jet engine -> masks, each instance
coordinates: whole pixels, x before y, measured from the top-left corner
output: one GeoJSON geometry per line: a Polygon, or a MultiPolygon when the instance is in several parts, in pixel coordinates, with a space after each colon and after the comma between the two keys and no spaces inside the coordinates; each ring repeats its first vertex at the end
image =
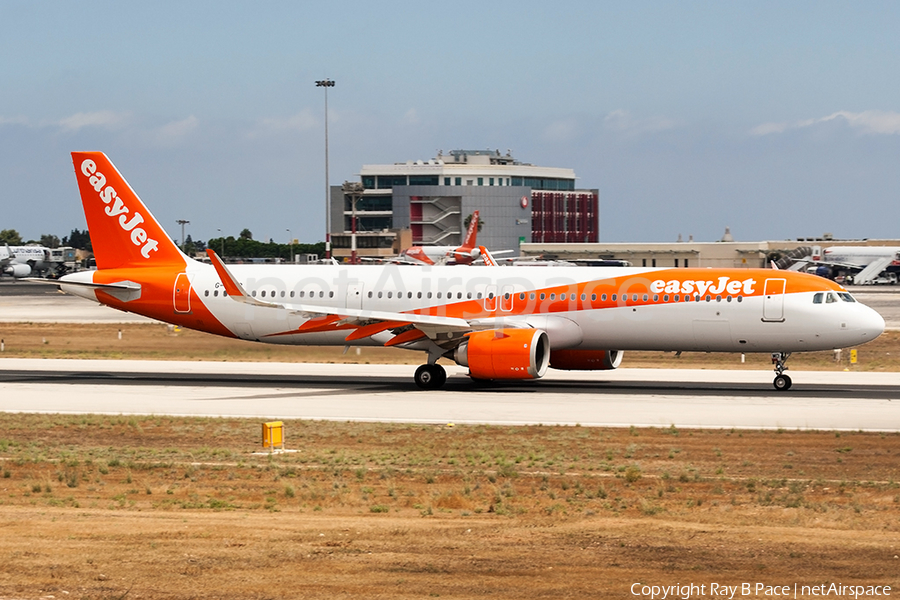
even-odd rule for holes
{"type": "Polygon", "coordinates": [[[468,335],[466,340],[454,351],[453,358],[458,364],[469,368],[470,376],[476,379],[536,379],[542,377],[547,371],[550,354],[549,338],[546,332],[536,329],[499,329],[475,332],[468,335]]]}
{"type": "Polygon", "coordinates": [[[13,264],[7,266],[4,270],[7,274],[11,274],[14,278],[22,278],[26,277],[30,275],[32,271],[30,265],[26,264],[13,264]]]}
{"type": "Polygon", "coordinates": [[[562,370],[609,370],[616,369],[621,363],[623,356],[623,352],[619,351],[563,349],[550,352],[550,367],[562,370]]]}

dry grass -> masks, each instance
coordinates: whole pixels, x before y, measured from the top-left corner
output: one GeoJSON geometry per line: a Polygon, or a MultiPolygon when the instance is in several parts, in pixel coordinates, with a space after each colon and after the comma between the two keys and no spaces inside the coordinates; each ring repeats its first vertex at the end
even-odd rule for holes
{"type": "MultiPolygon", "coordinates": [[[[449,427],[296,421],[287,422],[289,454],[257,457],[261,424],[245,420],[0,414],[0,598],[169,599],[208,598],[572,598],[629,597],[633,582],[659,585],[762,582],[783,585],[832,583],[900,586],[900,435],[872,433],[476,426],[449,427]]],[[[74,325],[0,324],[7,357],[420,363],[419,354],[371,347],[341,355],[341,349],[267,346],[152,325],[74,325]]],[[[835,364],[831,352],[794,356],[790,364],[797,369],[900,370],[900,335],[890,331],[860,350],[860,365],[835,364]]],[[[689,353],[626,353],[626,367],[769,368],[769,357],[689,353]]]]}
{"type": "Polygon", "coordinates": [[[8,414],[0,416],[0,597],[11,598],[198,598],[391,597],[497,598],[626,597],[634,581],[658,585],[760,582],[783,585],[840,582],[900,586],[900,463],[900,434],[555,427],[438,426],[286,421],[290,454],[257,456],[261,425],[252,420],[8,414]]]}
{"type": "MultiPolygon", "coordinates": [[[[1,356],[31,358],[139,359],[170,360],[206,360],[387,364],[421,364],[422,354],[389,348],[365,347],[351,350],[344,355],[342,347],[318,347],[282,346],[224,338],[190,330],[174,331],[170,326],[155,324],[56,324],[0,323],[0,338],[4,339],[5,351],[1,356]],[[123,338],[117,339],[120,330],[123,338]]],[[[841,363],[835,363],[833,352],[817,352],[792,355],[789,365],[795,370],[841,370],[900,371],[900,332],[890,331],[858,349],[859,361],[857,365],[849,365],[849,352],[844,350],[841,363]]],[[[637,368],[696,368],[771,369],[771,360],[768,354],[748,354],[742,364],[740,354],[723,354],[688,352],[678,356],[670,352],[626,352],[623,366],[637,368]]]]}

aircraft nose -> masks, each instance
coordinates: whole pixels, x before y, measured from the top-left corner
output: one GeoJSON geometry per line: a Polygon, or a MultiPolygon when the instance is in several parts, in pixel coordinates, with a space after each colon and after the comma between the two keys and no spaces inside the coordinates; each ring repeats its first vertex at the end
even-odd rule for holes
{"type": "Polygon", "coordinates": [[[861,334],[865,341],[870,341],[876,338],[883,333],[885,326],[884,318],[876,311],[870,307],[864,306],[863,314],[860,316],[859,329],[861,334]]]}

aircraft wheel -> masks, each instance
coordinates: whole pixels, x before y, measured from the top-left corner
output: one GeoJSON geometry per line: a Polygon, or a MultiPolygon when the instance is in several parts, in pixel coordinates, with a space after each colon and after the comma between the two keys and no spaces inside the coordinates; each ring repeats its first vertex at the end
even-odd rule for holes
{"type": "Polygon", "coordinates": [[[773,384],[776,390],[781,391],[785,391],[791,388],[792,383],[791,378],[787,375],[782,374],[775,377],[773,384]]]}
{"type": "Polygon", "coordinates": [[[435,364],[426,364],[417,368],[414,378],[416,384],[419,388],[428,390],[441,388],[446,381],[446,371],[442,366],[435,364]]]}

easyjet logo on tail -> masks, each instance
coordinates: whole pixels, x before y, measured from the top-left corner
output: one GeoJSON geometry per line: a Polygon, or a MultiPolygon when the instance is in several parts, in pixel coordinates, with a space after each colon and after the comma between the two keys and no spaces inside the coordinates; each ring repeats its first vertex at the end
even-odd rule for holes
{"type": "Polygon", "coordinates": [[[98,194],[101,201],[107,205],[104,210],[105,214],[109,217],[117,220],[120,227],[125,231],[130,233],[130,239],[135,246],[141,247],[141,255],[145,258],[150,258],[150,253],[158,250],[158,241],[150,237],[144,228],[138,227],[144,220],[143,216],[137,211],[130,214],[130,209],[118,195],[115,189],[110,185],[106,185],[107,177],[101,172],[97,171],[96,163],[90,159],[85,159],[80,166],[82,174],[87,177],[90,184],[98,194]]]}
{"type": "Polygon", "coordinates": [[[650,291],[655,294],[663,293],[680,294],[691,294],[696,293],[702,296],[708,293],[717,295],[724,293],[735,295],[741,293],[745,295],[750,295],[754,293],[754,285],[758,282],[754,279],[734,280],[727,276],[721,276],[715,281],[687,280],[682,281],[676,280],[655,280],[650,285],[650,291]]]}

